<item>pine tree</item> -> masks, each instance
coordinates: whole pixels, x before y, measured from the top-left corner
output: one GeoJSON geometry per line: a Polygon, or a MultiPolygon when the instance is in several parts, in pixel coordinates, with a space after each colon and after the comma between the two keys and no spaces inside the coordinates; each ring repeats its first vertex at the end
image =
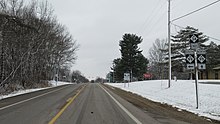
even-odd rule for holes
{"type": "Polygon", "coordinates": [[[186,78],[186,75],[184,75],[180,72],[183,72],[186,64],[185,57],[185,51],[186,49],[190,49],[190,35],[195,34],[199,35],[198,36],[198,40],[199,48],[201,49],[205,49],[206,47],[205,42],[208,41],[207,35],[206,37],[202,32],[199,32],[199,30],[189,26],[187,26],[187,27],[179,31],[177,35],[172,36],[171,50],[172,52],[171,58],[172,64],[172,70],[173,74],[178,76],[180,78],[186,78]]]}
{"type": "Polygon", "coordinates": [[[149,62],[148,59],[143,56],[143,55],[144,54],[138,53],[137,57],[136,68],[134,68],[134,72],[136,72],[135,75],[136,76],[138,80],[143,80],[143,74],[146,73],[147,69],[147,66],[149,62]]]}
{"type": "Polygon", "coordinates": [[[120,52],[121,50],[121,58],[117,59],[115,59],[113,63],[116,66],[112,68],[115,72],[115,75],[116,79],[121,80],[119,81],[123,80],[123,74],[126,73],[132,73],[132,76],[137,79],[140,80],[142,80],[143,74],[146,72],[148,61],[142,54],[142,50],[137,46],[144,40],[141,37],[137,36],[134,34],[124,34],[122,40],[120,40],[119,45],[121,47],[120,52]]]}
{"type": "Polygon", "coordinates": [[[206,61],[207,68],[208,70],[212,70],[214,67],[219,66],[220,62],[220,53],[219,55],[220,51],[220,45],[215,44],[217,43],[211,42],[208,46],[207,51],[206,49],[207,55],[206,53],[207,59],[207,63],[206,61]]]}
{"type": "Polygon", "coordinates": [[[122,68],[124,68],[121,61],[121,58],[116,58],[118,59],[114,59],[113,62],[113,67],[111,68],[113,71],[113,79],[114,83],[116,81],[123,81],[124,69],[122,68]]]}
{"type": "Polygon", "coordinates": [[[182,71],[182,67],[185,66],[185,59],[184,54],[186,49],[190,49],[190,35],[195,34],[199,35],[198,36],[198,43],[200,48],[203,49],[205,47],[204,43],[209,40],[208,39],[202,32],[199,32],[199,30],[189,26],[186,27],[186,28],[179,31],[177,35],[173,36],[172,37],[172,41],[173,43],[171,44],[172,58],[172,66],[175,70],[182,71]]]}

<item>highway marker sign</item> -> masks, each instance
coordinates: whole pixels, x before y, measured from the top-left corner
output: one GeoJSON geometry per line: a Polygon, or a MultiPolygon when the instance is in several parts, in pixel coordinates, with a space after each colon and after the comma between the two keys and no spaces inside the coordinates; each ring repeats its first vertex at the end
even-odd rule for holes
{"type": "Polygon", "coordinates": [[[198,44],[199,39],[197,34],[194,34],[189,36],[190,38],[190,48],[195,50],[198,49],[199,45],[198,44]]]}

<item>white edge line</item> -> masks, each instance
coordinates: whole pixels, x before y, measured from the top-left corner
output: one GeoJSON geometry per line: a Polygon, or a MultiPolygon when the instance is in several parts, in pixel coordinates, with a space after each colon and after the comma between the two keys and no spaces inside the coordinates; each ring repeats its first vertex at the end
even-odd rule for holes
{"type": "Polygon", "coordinates": [[[111,97],[122,110],[133,120],[138,124],[142,124],[142,122],[141,122],[135,117],[122,105],[110,94],[107,90],[100,85],[99,86],[111,97]]]}
{"type": "Polygon", "coordinates": [[[67,87],[66,85],[65,87],[55,90],[42,94],[28,99],[17,102],[10,105],[5,106],[1,108],[0,109],[0,110],[4,110],[5,109],[19,104],[32,100],[46,95],[52,93],[63,89],[67,87]]]}

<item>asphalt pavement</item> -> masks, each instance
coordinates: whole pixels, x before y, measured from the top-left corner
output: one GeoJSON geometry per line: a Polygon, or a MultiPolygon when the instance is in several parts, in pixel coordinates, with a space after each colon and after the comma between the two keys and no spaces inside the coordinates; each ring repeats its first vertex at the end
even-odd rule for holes
{"type": "Polygon", "coordinates": [[[1,100],[0,101],[0,124],[47,124],[60,109],[65,104],[67,99],[72,96],[76,93],[76,89],[83,85],[81,84],[74,84],[72,85],[67,85],[63,86],[35,92],[17,96],[1,100]]]}
{"type": "MultiPolygon", "coordinates": [[[[161,123],[142,110],[138,108],[133,105],[112,92],[101,84],[93,84],[78,84],[68,85],[60,87],[52,88],[45,90],[27,94],[2,100],[0,100],[0,124],[157,124],[161,123]]],[[[186,124],[183,122],[175,122],[173,123],[186,124]]],[[[165,120],[164,123],[168,123],[165,120]]]]}
{"type": "Polygon", "coordinates": [[[57,119],[55,123],[58,124],[149,124],[157,124],[158,122],[154,119],[149,116],[145,113],[131,104],[117,96],[109,90],[103,87],[102,85],[98,84],[88,84],[80,94],[75,100],[61,116],[57,119]]]}

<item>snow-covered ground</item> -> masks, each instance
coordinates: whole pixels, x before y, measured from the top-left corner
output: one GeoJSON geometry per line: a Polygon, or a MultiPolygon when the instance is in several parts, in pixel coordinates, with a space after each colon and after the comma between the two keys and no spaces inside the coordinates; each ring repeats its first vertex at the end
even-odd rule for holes
{"type": "Polygon", "coordinates": [[[63,82],[59,81],[57,82],[53,80],[48,82],[53,86],[51,87],[54,87],[63,85],[72,84],[74,83],[67,82],[63,82]]]}
{"type": "Polygon", "coordinates": [[[168,80],[151,80],[149,81],[145,81],[129,83],[129,87],[128,88],[128,84],[124,85],[124,83],[106,83],[112,86],[120,88],[124,90],[132,92],[140,95],[150,100],[162,103],[166,103],[175,107],[189,111],[197,114],[201,116],[205,116],[213,119],[220,120],[220,80],[202,80],[198,82],[206,82],[210,83],[213,82],[218,84],[209,84],[199,83],[198,85],[199,103],[199,107],[200,108],[196,109],[195,87],[195,81],[189,80],[179,80],[176,82],[172,80],[171,83],[171,87],[167,88],[168,84],[168,80]]]}
{"type": "MultiPolygon", "coordinates": [[[[43,88],[29,89],[21,90],[10,93],[12,94],[4,95],[0,95],[0,100],[6,98],[15,96],[27,93],[32,92],[33,92],[45,89],[52,88],[50,87],[45,87],[47,88],[43,88]]],[[[52,86],[53,87],[64,85],[69,84],[73,84],[68,82],[63,82],[57,81],[59,82],[53,81],[49,81],[49,82],[52,86]]]]}

